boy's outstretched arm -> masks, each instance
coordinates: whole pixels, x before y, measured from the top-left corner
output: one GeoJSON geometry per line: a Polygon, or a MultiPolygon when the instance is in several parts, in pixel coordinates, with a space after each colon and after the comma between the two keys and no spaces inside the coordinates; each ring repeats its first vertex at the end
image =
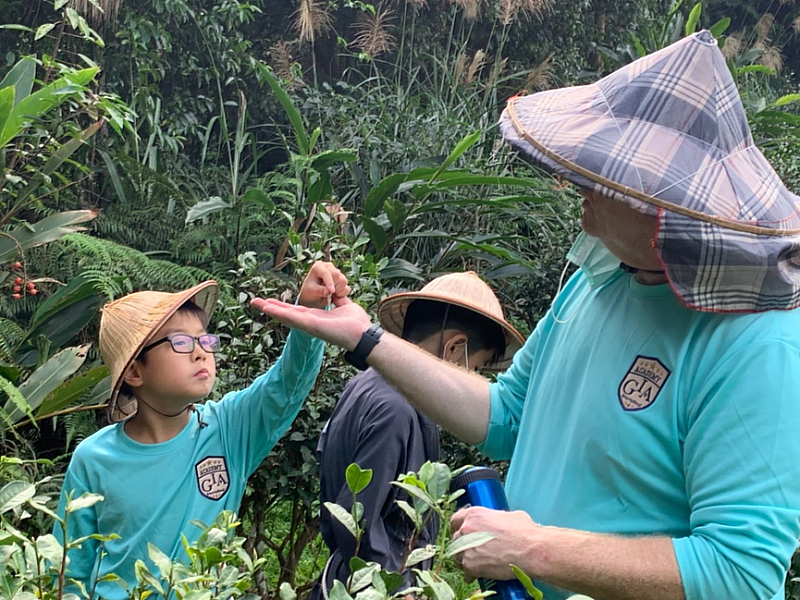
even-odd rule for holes
{"type": "MultiPolygon", "coordinates": [[[[486,438],[490,409],[489,382],[480,376],[445,362],[393,335],[386,333],[369,356],[368,363],[405,396],[414,406],[440,425],[468,443],[480,443],[486,438]]],[[[252,306],[290,327],[298,329],[348,350],[354,350],[362,335],[372,322],[364,310],[344,296],[333,296],[334,309],[328,311],[288,304],[272,299],[256,299],[251,302],[252,306]]]]}

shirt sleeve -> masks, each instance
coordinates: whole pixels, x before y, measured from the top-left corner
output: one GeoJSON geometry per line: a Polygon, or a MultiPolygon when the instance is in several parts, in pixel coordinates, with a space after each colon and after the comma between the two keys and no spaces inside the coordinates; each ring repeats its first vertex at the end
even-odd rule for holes
{"type": "Polygon", "coordinates": [[[673,541],[687,600],[714,598],[761,599],[782,597],[785,574],[800,537],[800,439],[797,432],[800,421],[800,351],[784,342],[772,341],[749,345],[717,367],[688,406],[684,458],[687,491],[691,509],[690,535],[673,541]]]}
{"type": "MultiPolygon", "coordinates": [[[[92,539],[84,541],[79,547],[74,548],[68,552],[68,564],[66,570],[66,576],[81,582],[90,591],[95,569],[98,562],[99,542],[92,539]]],[[[98,523],[95,507],[91,506],[70,513],[67,523],[67,541],[75,540],[85,536],[98,533],[98,523]]],[[[90,491],[87,485],[79,479],[71,465],[66,473],[57,510],[59,517],[64,518],[68,495],[71,491],[73,500],[90,491]]],[[[57,521],[54,526],[53,534],[58,542],[64,545],[64,531],[57,521]]],[[[79,592],[76,586],[67,584],[65,591],[83,597],[79,592]]]]}
{"type": "MultiPolygon", "coordinates": [[[[404,550],[397,548],[397,541],[392,545],[392,536],[387,530],[384,516],[392,507],[399,490],[392,483],[399,475],[414,467],[408,464],[410,458],[408,446],[411,439],[416,418],[409,406],[407,410],[399,409],[390,402],[379,402],[372,405],[359,425],[358,441],[351,461],[364,469],[373,469],[372,478],[368,486],[358,494],[357,499],[364,507],[363,519],[365,530],[357,555],[365,560],[380,563],[385,570],[398,572],[404,558],[404,550]]],[[[336,518],[331,518],[332,530],[345,565],[349,565],[349,559],[355,555],[356,539],[336,518]]],[[[353,502],[352,493],[345,482],[337,494],[335,502],[350,512],[353,502]]],[[[413,574],[407,574],[407,584],[414,581],[413,574]]],[[[399,397],[398,402],[406,402],[399,397]]]]}
{"type": "Polygon", "coordinates": [[[247,388],[227,394],[215,407],[222,425],[225,429],[230,451],[241,459],[237,462],[244,470],[242,477],[249,477],[289,427],[299,412],[303,402],[310,392],[319,373],[323,357],[324,342],[298,330],[291,330],[281,356],[269,370],[257,378],[247,388]]]}
{"type": "Polygon", "coordinates": [[[507,460],[511,458],[517,439],[521,417],[528,391],[542,324],[540,322],[533,334],[529,337],[522,349],[515,354],[511,367],[498,377],[497,381],[490,385],[490,416],[486,439],[476,447],[483,453],[493,460],[507,460]]]}

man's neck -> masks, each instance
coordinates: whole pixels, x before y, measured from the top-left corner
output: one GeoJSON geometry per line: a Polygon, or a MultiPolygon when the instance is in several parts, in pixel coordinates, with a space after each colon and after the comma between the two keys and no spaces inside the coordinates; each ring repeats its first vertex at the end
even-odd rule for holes
{"type": "Polygon", "coordinates": [[[668,283],[668,279],[663,271],[662,272],[656,271],[649,271],[639,270],[634,275],[634,279],[640,284],[650,286],[668,283]]]}
{"type": "Polygon", "coordinates": [[[135,416],[128,420],[124,425],[124,431],[134,441],[145,444],[151,444],[162,443],[174,438],[185,428],[192,415],[192,409],[188,409],[174,417],[165,417],[156,413],[139,403],[139,408],[135,416]]]}

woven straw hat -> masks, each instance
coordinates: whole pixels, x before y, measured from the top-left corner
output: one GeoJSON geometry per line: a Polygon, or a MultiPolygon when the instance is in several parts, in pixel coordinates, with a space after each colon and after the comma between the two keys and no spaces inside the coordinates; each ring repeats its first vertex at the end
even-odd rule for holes
{"type": "Polygon", "coordinates": [[[514,355],[524,344],[525,339],[512,325],[505,320],[501,304],[492,290],[476,273],[468,272],[448,274],[434,279],[417,292],[404,292],[387,297],[378,305],[377,316],[383,328],[394,335],[401,336],[408,307],[414,300],[428,300],[442,302],[461,307],[482,315],[501,326],[506,342],[506,351],[501,359],[487,366],[488,369],[501,370],[509,366],[514,355]]]}
{"type": "Polygon", "coordinates": [[[138,409],[137,402],[134,398],[121,398],[119,393],[123,380],[123,376],[143,349],[152,339],[154,335],[164,324],[184,304],[190,300],[210,316],[214,309],[219,292],[217,282],[209,280],[181,292],[175,293],[148,291],[132,293],[105,305],[102,310],[99,337],[99,346],[102,358],[109,369],[111,380],[111,393],[109,405],[109,414],[112,422],[119,422],[134,415],[138,409]]]}
{"type": "Polygon", "coordinates": [[[754,143],[740,97],[725,60],[710,32],[702,31],[632,63],[590,85],[558,89],[510,99],[499,124],[504,138],[524,155],[579,186],[623,202],[640,211],[658,216],[659,224],[654,243],[673,291],[689,308],[717,312],[747,312],[794,308],[800,305],[800,198],[787,189],[754,143]]]}

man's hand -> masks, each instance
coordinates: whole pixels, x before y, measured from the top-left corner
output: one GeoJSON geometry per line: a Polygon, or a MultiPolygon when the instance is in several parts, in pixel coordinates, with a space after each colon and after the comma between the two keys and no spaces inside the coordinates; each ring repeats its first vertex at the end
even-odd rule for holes
{"type": "Polygon", "coordinates": [[[454,540],[463,535],[476,532],[485,532],[493,534],[496,538],[478,547],[466,550],[458,555],[465,577],[468,582],[478,577],[500,580],[514,579],[515,576],[509,565],[514,564],[527,573],[526,563],[534,552],[533,544],[538,526],[524,511],[506,512],[480,507],[470,507],[458,511],[451,518],[450,525],[454,540]]]}
{"type": "Polygon", "coordinates": [[[272,299],[265,299],[257,298],[250,302],[252,306],[289,327],[303,330],[313,336],[342,347],[348,350],[353,350],[360,340],[362,334],[371,324],[370,318],[364,310],[346,297],[332,296],[332,300],[335,308],[327,311],[315,308],[310,308],[288,304],[272,299]]]}
{"type": "Polygon", "coordinates": [[[347,279],[331,262],[314,262],[301,287],[298,300],[300,305],[312,308],[324,308],[336,299],[346,298],[350,291],[347,279]]]}

